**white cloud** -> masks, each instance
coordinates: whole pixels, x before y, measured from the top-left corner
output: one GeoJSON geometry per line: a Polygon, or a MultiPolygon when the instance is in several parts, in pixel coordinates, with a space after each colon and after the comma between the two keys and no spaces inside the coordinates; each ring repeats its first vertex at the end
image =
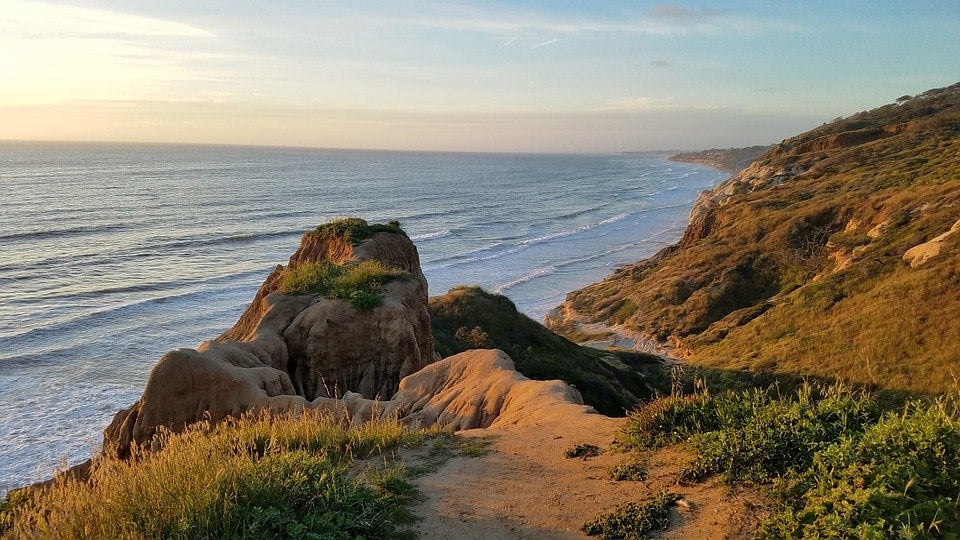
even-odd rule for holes
{"type": "Polygon", "coordinates": [[[0,34],[9,37],[36,38],[53,37],[146,36],[163,37],[213,37],[213,34],[206,30],[177,22],[116,12],[58,4],[17,0],[0,0],[0,10],[3,14],[0,24],[0,34]]]}
{"type": "Polygon", "coordinates": [[[88,8],[18,0],[0,0],[0,11],[5,14],[0,21],[0,70],[4,81],[0,88],[0,104],[25,105],[89,100],[156,99],[174,99],[192,94],[194,82],[215,79],[216,75],[203,68],[217,58],[216,54],[203,50],[200,46],[215,41],[213,32],[179,22],[88,8]]]}

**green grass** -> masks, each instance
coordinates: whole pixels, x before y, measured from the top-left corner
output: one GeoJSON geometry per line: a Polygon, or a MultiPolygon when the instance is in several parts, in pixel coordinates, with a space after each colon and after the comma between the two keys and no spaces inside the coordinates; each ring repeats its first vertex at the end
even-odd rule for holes
{"type": "Polygon", "coordinates": [[[669,510],[679,499],[678,495],[664,491],[644,502],[640,503],[631,502],[620,506],[610,513],[600,516],[582,526],[581,530],[589,536],[598,536],[604,539],[615,539],[636,540],[646,538],[649,533],[666,529],[669,524],[669,510]]]}
{"type": "Polygon", "coordinates": [[[288,294],[319,294],[329,298],[340,298],[348,301],[356,308],[362,310],[371,309],[378,306],[382,303],[381,291],[384,284],[407,275],[405,272],[388,266],[378,261],[369,261],[339,265],[327,261],[304,263],[284,270],[281,276],[279,291],[288,294]]]}
{"type": "Polygon", "coordinates": [[[630,448],[646,450],[684,441],[694,454],[693,463],[680,474],[684,480],[694,482],[717,475],[729,483],[767,486],[775,511],[763,522],[761,534],[770,538],[818,537],[823,538],[954,537],[960,534],[960,469],[955,464],[960,455],[960,422],[954,402],[943,399],[932,402],[910,402],[899,410],[883,410],[871,396],[836,386],[820,390],[807,386],[786,397],[772,391],[729,392],[715,395],[704,393],[663,398],[640,409],[628,419],[620,440],[630,448]]]}
{"type": "Polygon", "coordinates": [[[368,224],[365,220],[358,218],[344,218],[331,221],[316,228],[316,232],[326,238],[339,238],[353,245],[358,245],[378,233],[384,232],[386,233],[406,235],[397,221],[392,221],[386,224],[368,224]]]}
{"type": "Polygon", "coordinates": [[[324,416],[306,414],[288,417],[250,417],[216,426],[198,425],[179,435],[164,434],[160,452],[139,451],[128,461],[105,457],[96,462],[89,481],[61,480],[43,488],[16,493],[7,499],[0,521],[8,534],[18,537],[69,538],[390,538],[405,534],[402,527],[413,519],[407,506],[415,493],[400,469],[389,468],[376,474],[357,475],[349,466],[355,460],[421,442],[423,436],[391,422],[374,422],[350,429],[324,416]]]}

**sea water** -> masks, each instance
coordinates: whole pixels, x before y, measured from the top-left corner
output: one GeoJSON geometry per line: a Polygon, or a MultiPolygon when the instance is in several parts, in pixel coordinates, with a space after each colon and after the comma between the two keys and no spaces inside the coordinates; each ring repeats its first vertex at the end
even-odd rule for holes
{"type": "Polygon", "coordinates": [[[554,155],[438,153],[207,146],[0,142],[0,492],[48,477],[56,466],[83,461],[99,446],[102,431],[115,412],[137,400],[153,364],[165,350],[194,346],[225,331],[240,315],[267,274],[296,250],[301,233],[336,217],[358,216],[375,223],[398,219],[417,246],[432,296],[459,284],[476,284],[511,297],[520,310],[538,321],[571,290],[599,280],[619,266],[649,256],[681,237],[693,199],[728,175],[706,167],[669,162],[665,156],[645,154],[554,155]]]}

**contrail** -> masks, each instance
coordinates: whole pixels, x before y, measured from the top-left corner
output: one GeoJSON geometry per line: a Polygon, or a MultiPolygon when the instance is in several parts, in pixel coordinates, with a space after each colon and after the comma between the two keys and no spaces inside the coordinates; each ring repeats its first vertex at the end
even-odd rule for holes
{"type": "Polygon", "coordinates": [[[518,39],[519,36],[515,36],[509,40],[501,45],[496,49],[502,49],[511,44],[518,39]]]}
{"type": "Polygon", "coordinates": [[[532,50],[540,48],[546,46],[550,45],[559,41],[559,39],[553,39],[548,41],[547,41],[533,45],[533,46],[529,48],[532,50]]]}

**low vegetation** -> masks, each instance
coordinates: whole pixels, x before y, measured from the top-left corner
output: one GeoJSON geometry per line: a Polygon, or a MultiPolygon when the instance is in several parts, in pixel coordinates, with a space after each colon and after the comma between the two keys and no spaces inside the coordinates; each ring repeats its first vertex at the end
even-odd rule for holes
{"type": "Polygon", "coordinates": [[[573,385],[581,394],[585,403],[610,416],[622,416],[639,403],[668,388],[668,379],[658,357],[636,353],[602,351],[580,346],[556,334],[519,312],[513,303],[505,296],[489,293],[477,287],[458,287],[441,296],[431,298],[429,304],[432,328],[437,352],[443,357],[476,348],[497,348],[506,352],[514,361],[518,371],[531,379],[540,380],[560,379],[573,385]]]}
{"type": "Polygon", "coordinates": [[[724,204],[708,209],[692,221],[682,241],[648,260],[623,267],[606,280],[569,294],[568,304],[594,322],[619,323],[662,340],[676,339],[694,364],[731,371],[824,377],[902,392],[938,394],[953,390],[960,368],[960,242],[960,234],[947,238],[939,255],[914,268],[903,259],[904,252],[949,230],[960,215],[960,84],[834,121],[782,142],[758,159],[752,171],[770,182],[757,187],[747,178],[724,204]]]}
{"type": "Polygon", "coordinates": [[[665,491],[642,503],[631,502],[620,506],[610,513],[601,516],[583,525],[581,530],[588,535],[595,536],[605,539],[627,539],[632,540],[646,538],[649,533],[666,529],[669,524],[669,510],[679,499],[678,495],[665,491]]]}
{"type": "Polygon", "coordinates": [[[381,232],[406,235],[398,221],[392,221],[386,224],[371,224],[360,218],[344,218],[331,221],[316,228],[316,232],[326,238],[339,238],[353,245],[358,245],[376,234],[381,232]]]}
{"type": "Polygon", "coordinates": [[[348,301],[356,308],[362,310],[371,309],[378,306],[382,303],[381,289],[388,282],[409,275],[402,271],[388,266],[378,261],[370,260],[340,265],[327,261],[304,263],[292,268],[286,268],[281,276],[279,292],[290,294],[319,294],[329,298],[340,298],[348,301]]]}
{"type": "Polygon", "coordinates": [[[565,450],[565,457],[569,459],[575,458],[586,459],[598,456],[602,453],[602,449],[596,445],[586,444],[578,444],[565,450]]]}
{"type": "Polygon", "coordinates": [[[818,390],[809,385],[786,397],[772,391],[729,392],[716,395],[703,391],[692,395],[661,397],[630,416],[622,433],[622,442],[635,449],[648,450],[683,441],[694,453],[693,463],[680,474],[684,480],[694,482],[716,475],[729,483],[769,486],[774,510],[762,525],[761,535],[771,538],[821,537],[826,538],[956,537],[960,532],[960,469],[955,466],[960,453],[960,424],[955,401],[911,402],[898,410],[884,410],[870,396],[837,386],[818,390]]]}
{"type": "Polygon", "coordinates": [[[616,481],[642,481],[647,479],[647,467],[645,463],[641,461],[633,460],[616,465],[610,469],[609,474],[610,479],[616,481]]]}
{"type": "Polygon", "coordinates": [[[379,467],[357,468],[354,461],[420,442],[425,434],[406,430],[394,422],[373,422],[349,429],[324,416],[306,414],[292,417],[250,417],[212,427],[200,424],[179,435],[164,434],[159,452],[138,451],[130,461],[104,457],[95,464],[88,482],[62,479],[46,487],[15,492],[4,503],[0,520],[5,533],[13,537],[87,538],[393,538],[404,535],[403,526],[413,519],[407,506],[416,495],[403,469],[380,460],[379,467]]]}

